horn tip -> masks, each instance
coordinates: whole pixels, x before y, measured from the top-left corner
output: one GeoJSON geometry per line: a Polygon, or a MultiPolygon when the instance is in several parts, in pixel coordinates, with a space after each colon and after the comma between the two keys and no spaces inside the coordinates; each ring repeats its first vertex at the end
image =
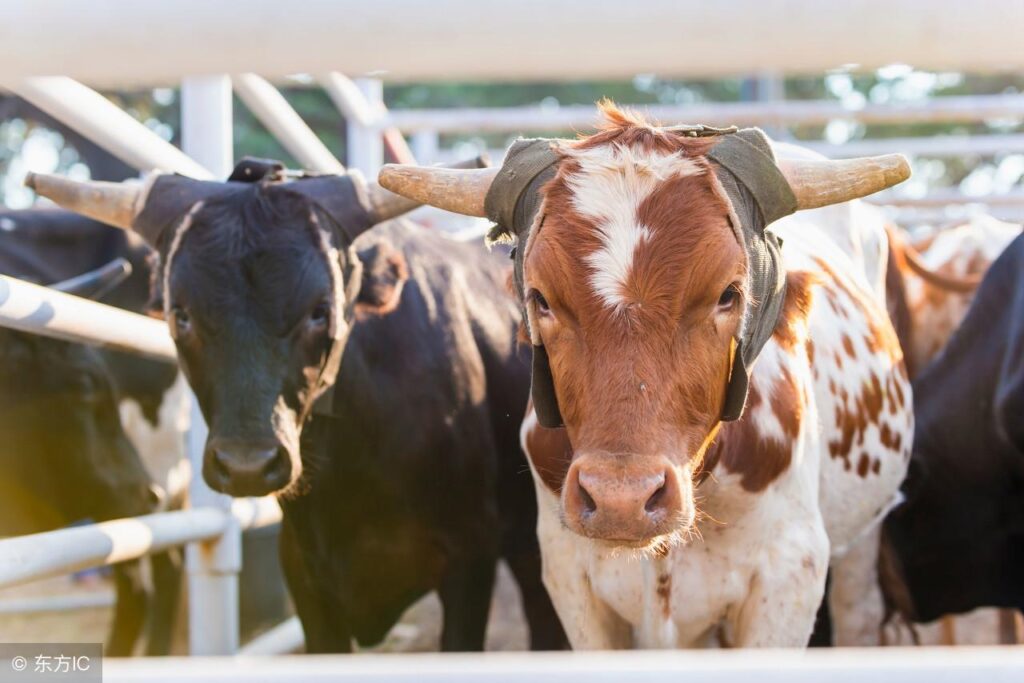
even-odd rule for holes
{"type": "Polygon", "coordinates": [[[475,161],[476,168],[488,168],[492,166],[492,162],[489,153],[483,152],[476,157],[474,161],[475,161]]]}
{"type": "Polygon", "coordinates": [[[381,168],[378,174],[378,181],[381,186],[391,191],[396,191],[396,183],[398,179],[402,174],[403,165],[399,164],[384,164],[381,168]]]}
{"type": "Polygon", "coordinates": [[[28,172],[25,177],[23,182],[24,186],[36,191],[36,184],[37,174],[33,172],[28,172]]]}

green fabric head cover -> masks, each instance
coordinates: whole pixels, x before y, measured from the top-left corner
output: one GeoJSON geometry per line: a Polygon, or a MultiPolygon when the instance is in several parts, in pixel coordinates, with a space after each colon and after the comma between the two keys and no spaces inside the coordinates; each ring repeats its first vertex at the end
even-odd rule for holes
{"type": "MultiPolygon", "coordinates": [[[[777,167],[767,138],[759,129],[720,129],[700,125],[665,128],[688,137],[719,136],[719,140],[707,155],[713,164],[718,182],[739,224],[732,226],[747,255],[750,299],[747,318],[740,336],[721,417],[725,421],[738,419],[742,413],[748,389],[750,369],[754,360],[770,337],[781,313],[785,292],[785,272],[781,262],[779,240],[764,226],[796,210],[796,200],[788,184],[777,167]]],[[[542,200],[540,188],[555,175],[560,158],[555,148],[559,141],[551,139],[519,139],[511,146],[501,169],[490,188],[485,201],[486,214],[496,224],[490,235],[492,240],[514,237],[517,245],[513,252],[515,285],[526,321],[523,261],[528,235],[542,200]]],[[[547,355],[543,345],[534,345],[533,350],[532,399],[541,425],[550,428],[561,427],[563,422],[558,405],[547,355]]]]}

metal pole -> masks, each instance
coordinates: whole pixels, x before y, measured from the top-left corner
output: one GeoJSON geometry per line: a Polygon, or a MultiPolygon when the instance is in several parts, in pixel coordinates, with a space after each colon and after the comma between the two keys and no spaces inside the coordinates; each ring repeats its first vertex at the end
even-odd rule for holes
{"type": "MultiPolygon", "coordinates": [[[[357,169],[370,179],[376,178],[376,174],[383,163],[383,142],[380,130],[366,125],[359,120],[350,117],[347,123],[348,167],[357,169]]],[[[383,92],[382,81],[375,79],[357,79],[353,82],[366,99],[372,111],[380,109],[383,102],[383,92]]]]}
{"type": "Polygon", "coordinates": [[[344,173],[344,168],[277,89],[267,81],[254,73],[233,75],[232,80],[235,91],[246,106],[298,162],[304,168],[324,173],[339,174],[344,173]]]}
{"type": "MultiPolygon", "coordinates": [[[[238,604],[238,573],[241,567],[241,540],[239,525],[232,518],[223,535],[213,542],[189,544],[186,549],[189,596],[189,626],[190,652],[194,655],[234,654],[239,645],[238,604]]],[[[219,75],[185,78],[182,85],[182,139],[185,152],[211,170],[216,178],[227,178],[233,164],[232,95],[230,78],[219,75]]],[[[201,476],[206,439],[208,432],[194,395],[191,399],[191,426],[185,442],[193,472],[189,490],[191,506],[230,509],[231,497],[216,493],[206,485],[201,476]]]]}
{"type": "Polygon", "coordinates": [[[164,323],[136,314],[0,274],[0,326],[68,341],[114,349],[172,363],[177,361],[176,350],[164,323]]]}
{"type": "Polygon", "coordinates": [[[13,92],[89,139],[126,163],[141,171],[147,172],[156,169],[174,172],[200,179],[211,177],[208,170],[154,133],[99,93],[69,78],[63,77],[37,77],[6,84],[13,92]]]}

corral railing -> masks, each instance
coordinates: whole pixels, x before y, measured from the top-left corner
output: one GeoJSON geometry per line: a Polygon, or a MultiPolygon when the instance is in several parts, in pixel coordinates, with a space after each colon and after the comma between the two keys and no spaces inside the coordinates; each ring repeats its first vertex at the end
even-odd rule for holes
{"type": "MultiPolygon", "coordinates": [[[[200,615],[190,619],[190,644],[193,653],[228,654],[238,649],[238,574],[241,568],[240,533],[244,530],[269,525],[281,520],[280,508],[274,498],[227,500],[228,505],[206,504],[197,495],[193,485],[192,508],[0,540],[0,588],[138,558],[173,547],[186,545],[188,560],[190,615],[200,615]]],[[[166,362],[176,362],[176,352],[165,325],[159,321],[5,276],[0,276],[0,326],[64,340],[119,350],[166,362]]]]}
{"type": "Polygon", "coordinates": [[[639,681],[646,683],[859,683],[957,683],[964,681],[984,681],[988,683],[1018,683],[1024,676],[1024,649],[1018,648],[961,648],[901,649],[896,648],[792,650],[727,650],[548,653],[425,654],[394,656],[317,656],[258,658],[212,658],[158,662],[138,659],[107,662],[104,666],[104,681],[115,683],[143,680],[152,683],[254,683],[286,681],[298,683],[387,681],[391,683],[571,683],[616,683],[639,681]]]}

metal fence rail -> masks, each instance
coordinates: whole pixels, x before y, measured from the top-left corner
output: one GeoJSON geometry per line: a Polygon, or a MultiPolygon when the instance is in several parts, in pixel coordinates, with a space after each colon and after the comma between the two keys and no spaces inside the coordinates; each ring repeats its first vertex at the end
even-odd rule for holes
{"type": "Polygon", "coordinates": [[[152,319],[0,274],[0,326],[59,339],[126,351],[158,360],[174,363],[178,357],[165,323],[152,319]]]}
{"type": "Polygon", "coordinates": [[[216,539],[226,532],[234,517],[242,530],[272,524],[280,519],[280,509],[274,499],[239,499],[234,501],[231,516],[216,508],[201,508],[135,517],[0,540],[0,588],[8,587],[91,568],[134,559],[184,544],[216,539]]]}
{"type": "Polygon", "coordinates": [[[968,680],[989,683],[1018,683],[1024,679],[1024,648],[960,648],[901,649],[765,650],[657,651],[565,653],[415,654],[396,656],[331,656],[206,658],[202,660],[109,660],[104,663],[104,680],[110,683],[145,681],[152,683],[276,683],[286,680],[295,683],[375,681],[429,683],[580,683],[621,683],[625,681],[649,683],[823,683],[961,683],[968,680]]]}

